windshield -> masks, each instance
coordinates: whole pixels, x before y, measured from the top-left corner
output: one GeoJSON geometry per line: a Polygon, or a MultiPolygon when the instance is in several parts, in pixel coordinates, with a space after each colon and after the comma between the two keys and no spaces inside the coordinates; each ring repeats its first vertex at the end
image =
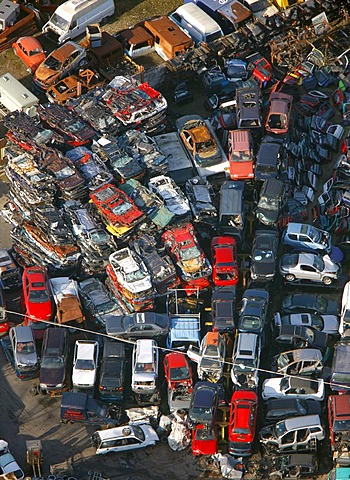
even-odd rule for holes
{"type": "Polygon", "coordinates": [[[252,359],[238,359],[236,364],[234,365],[234,369],[238,371],[249,372],[250,372],[255,369],[255,361],[252,359]]]}
{"type": "Polygon", "coordinates": [[[59,369],[63,367],[64,365],[63,358],[61,357],[43,357],[43,358],[41,361],[41,366],[42,368],[59,369]]]}
{"type": "Polygon", "coordinates": [[[96,306],[96,312],[101,314],[102,313],[106,313],[112,311],[116,309],[116,304],[111,300],[104,303],[100,304],[96,306]]]}
{"type": "Polygon", "coordinates": [[[275,259],[274,256],[273,252],[270,250],[263,250],[257,249],[254,251],[253,260],[256,260],[254,261],[269,263],[275,259]]]}
{"type": "Polygon", "coordinates": [[[144,372],[154,372],[155,370],[154,364],[152,363],[136,363],[135,368],[135,372],[139,373],[144,372]]]}
{"type": "Polygon", "coordinates": [[[280,421],[282,422],[278,422],[275,426],[275,433],[277,437],[278,437],[284,434],[287,430],[286,426],[285,421],[280,421]]]}
{"type": "Polygon", "coordinates": [[[102,244],[106,243],[110,241],[110,237],[107,232],[106,232],[102,230],[97,230],[90,234],[90,237],[94,244],[95,243],[102,244]]]}
{"type": "Polygon", "coordinates": [[[188,368],[186,367],[188,366],[182,366],[184,367],[171,368],[170,373],[170,380],[176,381],[181,380],[187,379],[190,377],[188,368]]]}
{"type": "Polygon", "coordinates": [[[112,211],[115,215],[120,215],[124,214],[132,208],[130,207],[132,207],[130,203],[126,201],[123,202],[117,205],[113,206],[112,211]]]}
{"type": "Polygon", "coordinates": [[[189,260],[193,260],[195,258],[200,256],[200,253],[197,247],[195,246],[192,247],[180,250],[179,253],[181,260],[185,261],[189,260]]]}
{"type": "Polygon", "coordinates": [[[78,359],[76,362],[75,368],[79,370],[94,370],[95,366],[93,361],[89,359],[78,359]]]}
{"type": "Polygon", "coordinates": [[[207,422],[212,420],[212,412],[211,408],[197,407],[193,407],[192,410],[191,417],[201,421],[203,422],[207,422]]]}
{"type": "Polygon", "coordinates": [[[336,432],[344,431],[348,432],[350,429],[350,420],[335,420],[333,426],[333,431],[336,432]]]}
{"type": "Polygon", "coordinates": [[[31,290],[29,294],[29,301],[33,303],[44,303],[48,301],[49,299],[49,297],[46,290],[31,290]]]}
{"type": "Polygon", "coordinates": [[[311,314],[312,327],[315,328],[320,329],[318,330],[323,330],[324,326],[324,322],[322,317],[318,315],[314,314],[311,314]]]}
{"type": "Polygon", "coordinates": [[[324,269],[324,264],[323,260],[319,257],[315,256],[314,258],[313,265],[318,271],[323,271],[324,269]]]}
{"type": "Polygon", "coordinates": [[[67,166],[56,172],[55,174],[57,179],[59,180],[63,180],[72,176],[75,172],[71,167],[67,166]]]}
{"type": "Polygon", "coordinates": [[[58,28],[65,31],[68,31],[70,24],[68,21],[58,15],[59,14],[54,13],[50,19],[49,22],[51,23],[58,28]]]}
{"type": "Polygon", "coordinates": [[[133,424],[133,429],[135,437],[139,439],[140,441],[144,441],[145,439],[145,435],[143,431],[140,426],[134,425],[133,424]]]}
{"type": "Polygon", "coordinates": [[[132,282],[139,281],[145,278],[145,274],[141,271],[143,270],[138,269],[138,270],[133,271],[125,274],[125,280],[128,282],[132,282]]]}
{"type": "Polygon", "coordinates": [[[333,373],[331,379],[332,384],[335,383],[342,385],[345,384],[345,385],[349,385],[350,383],[350,374],[348,373],[333,373]]]}
{"type": "MultiPolygon", "coordinates": [[[[270,210],[277,210],[279,207],[279,203],[278,199],[269,197],[266,197],[262,196],[259,201],[258,206],[260,208],[270,210]]],[[[273,167],[272,170],[274,170],[273,167]]]]}
{"type": "Polygon", "coordinates": [[[241,323],[241,328],[249,330],[255,330],[260,328],[262,324],[262,319],[258,318],[260,317],[249,315],[245,316],[244,316],[241,323]]]}
{"type": "Polygon", "coordinates": [[[35,348],[33,340],[28,342],[18,342],[17,345],[17,351],[18,353],[27,354],[31,354],[35,352],[35,348]]]}

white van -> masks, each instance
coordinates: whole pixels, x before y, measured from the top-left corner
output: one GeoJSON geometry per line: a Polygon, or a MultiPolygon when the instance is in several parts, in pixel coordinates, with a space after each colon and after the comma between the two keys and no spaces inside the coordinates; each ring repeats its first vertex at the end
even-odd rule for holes
{"type": "Polygon", "coordinates": [[[42,33],[53,33],[59,44],[83,34],[88,25],[105,21],[109,17],[113,15],[115,9],[114,0],[69,0],[64,3],[59,5],[47,23],[42,28],[42,33]]]}
{"type": "Polygon", "coordinates": [[[210,17],[210,16],[194,3],[187,3],[177,8],[174,12],[169,15],[169,18],[187,33],[193,40],[197,44],[204,42],[205,43],[209,43],[223,36],[223,31],[216,21],[210,17]]]}
{"type": "Polygon", "coordinates": [[[23,111],[30,116],[34,116],[36,113],[36,107],[39,103],[39,99],[14,77],[10,73],[6,73],[0,76],[0,110],[2,106],[5,112],[23,111]]]}

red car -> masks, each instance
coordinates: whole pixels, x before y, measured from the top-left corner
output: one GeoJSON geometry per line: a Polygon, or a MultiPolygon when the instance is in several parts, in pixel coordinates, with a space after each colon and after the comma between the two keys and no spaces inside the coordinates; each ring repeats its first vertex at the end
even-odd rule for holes
{"type": "Polygon", "coordinates": [[[215,427],[211,430],[203,427],[203,425],[197,425],[192,431],[192,453],[194,456],[203,455],[212,455],[217,453],[218,443],[217,431],[215,427]]]}
{"type": "Polygon", "coordinates": [[[262,57],[254,62],[254,69],[252,73],[252,77],[257,81],[260,87],[260,88],[264,88],[268,82],[272,79],[273,75],[273,71],[272,66],[266,59],[267,58],[262,57]]]}
{"type": "Polygon", "coordinates": [[[285,134],[288,132],[293,98],[293,96],[280,92],[272,92],[269,99],[270,103],[269,111],[266,119],[265,128],[266,132],[276,134],[285,134]]]}
{"type": "Polygon", "coordinates": [[[238,280],[237,250],[235,238],[228,236],[213,237],[211,244],[212,254],[212,279],[215,286],[232,286],[237,284],[238,280]]]}
{"type": "Polygon", "coordinates": [[[208,260],[205,256],[199,244],[192,224],[188,223],[187,225],[173,228],[165,231],[162,236],[162,240],[165,246],[177,267],[179,271],[179,275],[181,279],[182,286],[188,294],[194,293],[196,288],[202,289],[210,286],[208,278],[212,274],[212,269],[208,260]]]}
{"type": "Polygon", "coordinates": [[[112,184],[106,184],[101,187],[90,194],[91,202],[95,205],[105,224],[108,231],[117,237],[122,237],[130,234],[137,225],[144,220],[145,216],[136,206],[132,200],[122,191],[117,188],[112,184]]]}
{"type": "Polygon", "coordinates": [[[231,399],[230,405],[229,428],[229,454],[236,456],[249,456],[253,454],[252,449],[255,433],[257,416],[258,400],[256,393],[254,391],[246,390],[238,390],[233,393],[231,399]]]}
{"type": "Polygon", "coordinates": [[[32,37],[28,36],[26,37],[22,37],[12,44],[13,49],[15,54],[19,57],[28,68],[26,69],[33,74],[37,68],[45,59],[45,53],[40,43],[36,38],[32,37]]]}
{"type": "Polygon", "coordinates": [[[192,371],[187,359],[186,355],[180,352],[173,352],[167,354],[164,358],[163,364],[164,368],[165,378],[167,383],[168,389],[172,390],[181,387],[186,387],[188,391],[192,390],[193,383],[192,378],[192,371]]]}
{"type": "Polygon", "coordinates": [[[45,268],[37,266],[25,267],[22,277],[22,295],[21,300],[22,306],[22,310],[25,315],[24,324],[32,326],[35,338],[39,340],[43,338],[44,333],[49,324],[41,322],[39,320],[52,321],[54,314],[54,308],[52,296],[45,268]]]}

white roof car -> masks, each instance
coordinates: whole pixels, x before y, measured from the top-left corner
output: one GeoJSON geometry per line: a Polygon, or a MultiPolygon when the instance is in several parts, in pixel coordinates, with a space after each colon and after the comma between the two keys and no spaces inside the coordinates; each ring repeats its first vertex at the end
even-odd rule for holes
{"type": "Polygon", "coordinates": [[[330,285],[331,283],[339,278],[341,271],[340,265],[332,261],[328,255],[323,256],[319,254],[309,253],[293,253],[282,255],[280,262],[280,273],[287,282],[293,282],[297,280],[304,281],[309,281],[330,285]]]}
{"type": "Polygon", "coordinates": [[[236,338],[232,359],[231,379],[234,384],[246,388],[254,388],[258,385],[259,375],[258,369],[260,362],[261,339],[256,333],[239,333],[236,338]]]}
{"type": "Polygon", "coordinates": [[[285,376],[287,377],[273,378],[266,379],[263,384],[262,391],[262,397],[265,401],[271,398],[298,398],[307,400],[309,399],[321,401],[324,399],[325,393],[324,379],[312,380],[314,379],[307,379],[285,376]]]}
{"type": "Polygon", "coordinates": [[[172,179],[163,175],[159,175],[161,176],[154,177],[150,179],[148,186],[150,190],[158,195],[164,202],[169,211],[177,216],[190,215],[190,207],[188,199],[184,195],[180,189],[172,179]]]}
{"type": "Polygon", "coordinates": [[[84,388],[93,388],[95,383],[98,365],[99,345],[97,341],[81,340],[77,340],[75,344],[74,353],[73,364],[72,379],[73,387],[84,388]]]}
{"type": "Polygon", "coordinates": [[[159,439],[157,434],[149,423],[135,423],[137,422],[122,426],[99,431],[96,431],[92,436],[92,443],[96,450],[96,454],[106,454],[110,452],[124,452],[147,447],[155,444],[159,439]]]}
{"type": "Polygon", "coordinates": [[[347,330],[350,326],[350,282],[347,282],[344,287],[342,297],[341,307],[340,320],[339,331],[340,335],[342,335],[346,329],[347,330]]]}
{"type": "Polygon", "coordinates": [[[117,251],[110,255],[109,260],[111,266],[116,276],[118,282],[124,287],[132,293],[137,294],[152,289],[151,277],[144,263],[141,258],[127,247],[117,251]]]}
{"type": "Polygon", "coordinates": [[[302,312],[304,313],[299,313],[283,315],[277,312],[274,316],[274,320],[275,326],[286,325],[298,325],[310,327],[316,330],[321,331],[330,335],[334,335],[338,334],[339,328],[339,321],[338,316],[334,315],[321,315],[314,313],[302,312]]]}
{"type": "Polygon", "coordinates": [[[157,347],[157,343],[153,340],[149,339],[140,339],[136,341],[133,349],[132,360],[132,376],[131,387],[134,392],[140,394],[145,394],[147,395],[155,393],[157,387],[156,383],[158,376],[158,365],[159,351],[157,347]]]}
{"type": "Polygon", "coordinates": [[[13,478],[9,476],[12,474],[18,480],[24,479],[24,473],[10,452],[8,448],[8,443],[4,440],[0,440],[0,475],[10,475],[5,478],[13,478]]]}

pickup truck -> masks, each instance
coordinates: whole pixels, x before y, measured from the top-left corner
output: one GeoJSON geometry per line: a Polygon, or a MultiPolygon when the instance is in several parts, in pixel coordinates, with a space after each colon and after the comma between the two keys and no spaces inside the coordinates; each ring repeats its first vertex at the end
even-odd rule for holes
{"type": "Polygon", "coordinates": [[[191,345],[197,346],[199,349],[200,343],[200,332],[201,328],[200,321],[200,314],[173,314],[169,316],[170,320],[170,328],[166,342],[166,347],[172,349],[181,349],[186,350],[191,345]]]}

